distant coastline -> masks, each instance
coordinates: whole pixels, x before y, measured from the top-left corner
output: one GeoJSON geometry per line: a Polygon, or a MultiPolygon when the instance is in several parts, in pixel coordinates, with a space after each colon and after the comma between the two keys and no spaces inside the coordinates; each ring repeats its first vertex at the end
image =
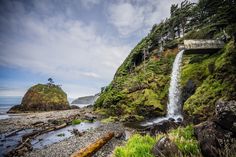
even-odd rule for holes
{"type": "MultiPolygon", "coordinates": [[[[12,117],[11,114],[7,114],[7,111],[12,107],[21,103],[21,101],[22,97],[20,96],[0,96],[0,120],[3,119],[11,118],[12,117]]],[[[75,105],[81,108],[91,105],[92,104],[71,104],[71,102],[75,99],[71,98],[68,98],[68,99],[70,103],[70,105],[75,105]]]]}

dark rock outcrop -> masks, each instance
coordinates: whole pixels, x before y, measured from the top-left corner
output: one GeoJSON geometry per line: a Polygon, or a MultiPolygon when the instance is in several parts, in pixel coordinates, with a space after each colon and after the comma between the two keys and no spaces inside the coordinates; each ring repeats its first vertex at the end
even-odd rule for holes
{"type": "Polygon", "coordinates": [[[85,116],[85,120],[92,121],[94,121],[97,117],[95,115],[88,113],[87,113],[83,116],[85,116]]]}
{"type": "Polygon", "coordinates": [[[200,124],[195,126],[194,131],[195,134],[199,142],[201,150],[203,156],[209,157],[228,156],[226,157],[236,156],[236,124],[235,126],[236,120],[236,100],[226,101],[220,99],[216,103],[215,111],[215,115],[212,120],[213,121],[206,121],[200,124]]]}
{"type": "Polygon", "coordinates": [[[196,85],[195,84],[192,80],[188,80],[188,81],[184,87],[183,86],[182,93],[182,101],[184,102],[192,95],[193,95],[196,89],[196,85]]]}
{"type": "Polygon", "coordinates": [[[216,107],[215,111],[216,115],[216,120],[215,120],[217,124],[218,124],[223,128],[233,132],[234,133],[236,133],[236,102],[235,100],[229,101],[218,100],[216,103],[216,107]]]}
{"type": "Polygon", "coordinates": [[[154,125],[150,128],[150,134],[154,136],[159,133],[167,133],[169,130],[177,128],[179,125],[180,127],[180,123],[177,123],[173,121],[168,120],[164,120],[154,125]]]}
{"type": "Polygon", "coordinates": [[[206,121],[195,126],[194,131],[195,134],[199,142],[202,154],[207,157],[211,157],[226,156],[230,157],[232,156],[236,156],[236,128],[235,124],[236,120],[236,101],[233,100],[229,101],[218,100],[216,103],[215,115],[211,121],[206,121]]]}
{"type": "Polygon", "coordinates": [[[236,152],[236,144],[235,135],[231,132],[223,129],[218,125],[215,123],[210,121],[206,121],[196,126],[195,125],[194,132],[199,142],[201,151],[204,157],[214,157],[225,156],[225,154],[229,152],[224,152],[226,151],[230,151],[230,153],[235,153],[231,155],[230,156],[236,155],[235,152],[236,152]]]}
{"type": "Polygon", "coordinates": [[[79,109],[80,107],[75,105],[71,105],[70,108],[73,109],[79,109]]]}
{"type": "Polygon", "coordinates": [[[69,102],[68,102],[66,93],[60,88],[62,87],[52,84],[50,86],[47,84],[37,84],[29,89],[24,96],[20,105],[15,106],[11,108],[8,112],[9,113],[15,113],[31,111],[44,111],[59,110],[70,109],[69,102]]]}
{"type": "Polygon", "coordinates": [[[176,145],[177,144],[175,144],[167,137],[162,137],[154,146],[152,149],[152,154],[156,157],[171,157],[182,156],[181,152],[180,151],[176,145]]]}

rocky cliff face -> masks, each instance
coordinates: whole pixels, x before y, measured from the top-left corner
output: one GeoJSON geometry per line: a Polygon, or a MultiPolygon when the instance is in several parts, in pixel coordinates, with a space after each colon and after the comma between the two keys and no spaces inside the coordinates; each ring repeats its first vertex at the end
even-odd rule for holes
{"type": "Polygon", "coordinates": [[[88,96],[80,97],[74,100],[73,100],[71,104],[93,104],[95,100],[99,97],[99,94],[95,94],[97,95],[88,96]]]}
{"type": "Polygon", "coordinates": [[[15,106],[8,111],[10,113],[20,112],[29,111],[43,111],[60,110],[69,109],[70,107],[68,102],[66,93],[60,87],[56,85],[49,85],[41,84],[37,84],[29,89],[24,96],[20,105],[15,106]]]}

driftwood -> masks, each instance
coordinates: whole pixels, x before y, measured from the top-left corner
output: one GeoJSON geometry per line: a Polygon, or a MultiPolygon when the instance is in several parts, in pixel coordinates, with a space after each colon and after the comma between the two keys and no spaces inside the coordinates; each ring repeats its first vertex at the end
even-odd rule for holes
{"type": "Polygon", "coordinates": [[[4,136],[7,137],[8,137],[16,135],[16,133],[21,131],[25,128],[20,128],[22,129],[15,130],[4,136]]]}
{"type": "Polygon", "coordinates": [[[97,151],[104,145],[114,137],[114,132],[110,132],[108,133],[101,138],[96,141],[93,143],[82,149],[78,151],[73,153],[70,157],[89,157],[91,156],[97,151]]]}
{"type": "Polygon", "coordinates": [[[25,135],[23,135],[20,143],[16,148],[12,150],[8,153],[6,155],[7,157],[16,156],[20,156],[24,154],[26,152],[32,150],[32,147],[30,141],[34,138],[42,134],[44,134],[48,132],[57,130],[63,128],[67,126],[67,123],[64,123],[58,126],[54,126],[49,128],[47,128],[43,130],[38,130],[31,133],[29,133],[25,135]]]}

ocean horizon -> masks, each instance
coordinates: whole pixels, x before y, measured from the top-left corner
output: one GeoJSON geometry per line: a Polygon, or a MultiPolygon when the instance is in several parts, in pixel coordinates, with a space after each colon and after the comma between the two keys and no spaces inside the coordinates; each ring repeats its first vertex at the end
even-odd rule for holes
{"type": "MultiPolygon", "coordinates": [[[[22,97],[20,96],[0,96],[0,119],[5,119],[9,118],[9,115],[7,113],[8,110],[15,105],[19,105],[21,102],[22,97]]],[[[81,108],[84,107],[88,106],[90,104],[71,104],[71,102],[75,99],[71,98],[68,98],[68,100],[70,104],[71,105],[75,105],[81,107],[81,108]]]]}

